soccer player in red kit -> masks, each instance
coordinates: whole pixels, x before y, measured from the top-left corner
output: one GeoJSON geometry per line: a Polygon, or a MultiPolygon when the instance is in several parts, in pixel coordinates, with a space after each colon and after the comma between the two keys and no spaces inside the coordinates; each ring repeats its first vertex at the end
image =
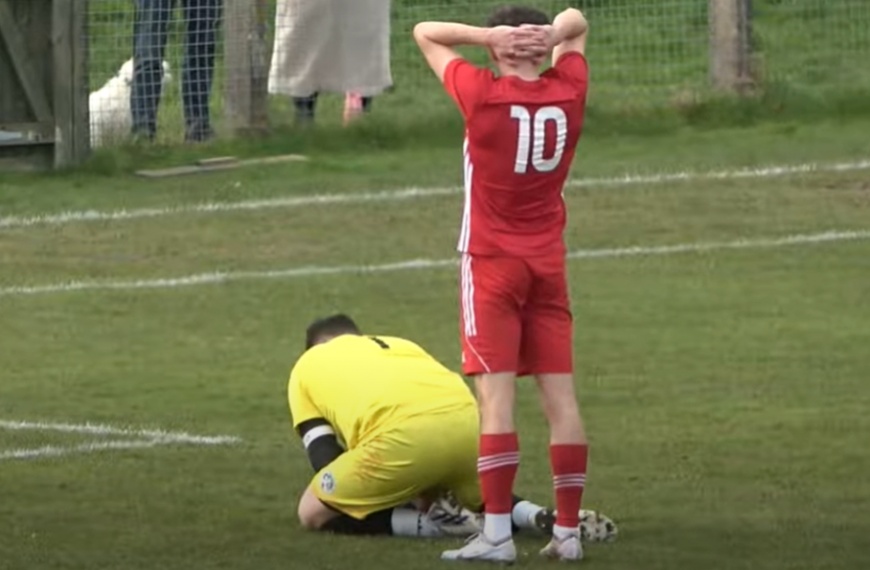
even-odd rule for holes
{"type": "Polygon", "coordinates": [[[514,425],[515,377],[534,374],[550,429],[550,452],[557,516],[552,538],[540,554],[560,560],[581,560],[583,554],[577,522],[586,475],[588,447],[574,387],[572,353],[572,319],[566,280],[564,232],[566,213],[562,193],[583,125],[589,71],[584,54],[588,25],[582,13],[574,8],[563,11],[550,23],[546,15],[533,8],[512,6],[496,9],[485,28],[442,22],[421,22],[413,33],[427,61],[458,106],[466,122],[465,161],[465,206],[458,249],[461,253],[461,325],[464,373],[475,378],[481,418],[478,470],[485,507],[484,531],[461,549],[443,552],[442,559],[511,562],[517,559],[511,525],[512,489],[519,462],[518,441],[514,425]],[[499,74],[470,64],[453,49],[461,44],[487,47],[499,74]],[[538,70],[551,52],[553,66],[542,73],[538,70]]]}

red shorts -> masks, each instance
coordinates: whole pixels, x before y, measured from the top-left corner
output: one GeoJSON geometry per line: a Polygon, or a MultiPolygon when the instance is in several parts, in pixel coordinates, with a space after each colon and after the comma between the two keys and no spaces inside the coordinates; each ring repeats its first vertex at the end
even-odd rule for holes
{"type": "Polygon", "coordinates": [[[462,255],[460,281],[462,357],[463,373],[470,376],[484,373],[515,372],[520,376],[545,373],[573,373],[573,331],[566,275],[564,254],[529,258],[462,255]]]}

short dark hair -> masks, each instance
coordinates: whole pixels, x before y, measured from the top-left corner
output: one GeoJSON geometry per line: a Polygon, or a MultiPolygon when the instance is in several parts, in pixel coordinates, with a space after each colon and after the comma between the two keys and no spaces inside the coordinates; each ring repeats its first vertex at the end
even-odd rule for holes
{"type": "Polygon", "coordinates": [[[531,7],[515,5],[504,5],[496,8],[489,16],[486,23],[487,27],[505,26],[518,27],[522,25],[549,25],[551,22],[547,14],[540,10],[531,7]]]}
{"type": "Polygon", "coordinates": [[[309,325],[306,331],[306,342],[305,349],[307,350],[319,342],[326,337],[333,337],[345,334],[361,334],[360,330],[354,321],[348,316],[344,314],[336,314],[331,316],[326,317],[316,320],[309,325]]]}

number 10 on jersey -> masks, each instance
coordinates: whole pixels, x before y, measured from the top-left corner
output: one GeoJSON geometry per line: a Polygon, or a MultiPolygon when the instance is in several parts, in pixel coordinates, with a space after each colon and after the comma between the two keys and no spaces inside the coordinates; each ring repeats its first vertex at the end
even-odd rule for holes
{"type": "Polygon", "coordinates": [[[510,109],[512,119],[518,122],[517,151],[514,171],[518,174],[524,174],[528,172],[530,162],[533,169],[540,173],[551,172],[557,168],[562,158],[565,147],[567,135],[567,116],[561,108],[554,106],[548,106],[542,107],[532,114],[528,108],[520,105],[513,105],[510,109]],[[544,157],[544,151],[548,122],[555,125],[555,144],[552,157],[544,157]]]}

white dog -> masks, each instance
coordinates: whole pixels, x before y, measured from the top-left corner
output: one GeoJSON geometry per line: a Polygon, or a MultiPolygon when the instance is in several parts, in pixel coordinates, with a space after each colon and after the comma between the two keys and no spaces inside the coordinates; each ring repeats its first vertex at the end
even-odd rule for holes
{"type": "MultiPolygon", "coordinates": [[[[133,80],[134,65],[132,58],[122,65],[116,75],[111,78],[98,90],[89,94],[90,130],[90,140],[92,149],[101,146],[108,142],[120,140],[129,136],[132,125],[132,116],[130,107],[131,87],[133,80]]],[[[164,89],[172,81],[171,68],[167,62],[163,61],[162,85],[164,89]]]]}

